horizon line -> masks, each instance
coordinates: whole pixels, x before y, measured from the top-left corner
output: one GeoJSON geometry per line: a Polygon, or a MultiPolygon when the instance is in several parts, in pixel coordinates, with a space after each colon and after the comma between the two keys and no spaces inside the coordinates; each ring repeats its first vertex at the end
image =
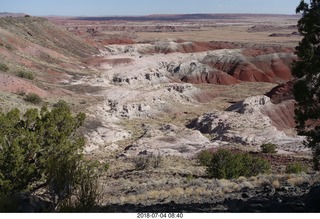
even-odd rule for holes
{"type": "Polygon", "coordinates": [[[122,15],[117,14],[111,15],[53,15],[55,14],[47,15],[34,15],[23,12],[9,12],[3,11],[5,12],[0,12],[0,14],[13,14],[13,15],[17,14],[29,15],[39,17],[94,17],[141,17],[160,16],[170,16],[193,15],[274,15],[293,16],[299,16],[299,14],[293,14],[295,13],[290,14],[282,13],[269,13],[265,12],[263,13],[237,12],[226,12],[220,13],[222,12],[216,13],[168,13],[150,14],[146,14],[132,15],[134,14],[122,15]]]}

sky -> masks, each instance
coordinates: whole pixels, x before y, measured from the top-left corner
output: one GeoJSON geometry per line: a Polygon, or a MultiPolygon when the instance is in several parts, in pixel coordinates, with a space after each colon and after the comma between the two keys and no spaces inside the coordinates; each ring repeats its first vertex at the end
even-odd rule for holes
{"type": "Polygon", "coordinates": [[[209,13],[256,13],[279,14],[294,14],[296,6],[299,4],[300,0],[0,0],[0,12],[23,13],[29,14],[35,16],[58,15],[61,16],[111,16],[118,15],[122,16],[127,15],[173,14],[209,13]]]}

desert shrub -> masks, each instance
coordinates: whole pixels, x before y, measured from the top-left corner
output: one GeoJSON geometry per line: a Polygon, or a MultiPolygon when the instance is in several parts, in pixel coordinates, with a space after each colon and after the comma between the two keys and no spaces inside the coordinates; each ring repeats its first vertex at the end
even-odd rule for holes
{"type": "Polygon", "coordinates": [[[299,163],[291,163],[293,164],[288,164],[286,167],[286,168],[285,172],[289,174],[297,174],[302,172],[306,172],[307,170],[307,169],[303,164],[299,163]]]}
{"type": "Polygon", "coordinates": [[[31,193],[40,189],[45,190],[44,198],[52,203],[52,210],[60,210],[66,202],[82,209],[88,209],[93,207],[99,194],[97,181],[101,171],[97,167],[98,163],[86,160],[82,152],[85,145],[84,137],[78,134],[77,129],[83,124],[85,117],[83,113],[73,116],[70,110],[66,105],[49,110],[43,107],[39,113],[39,109],[29,109],[25,114],[21,115],[19,110],[15,109],[7,113],[0,113],[0,211],[16,211],[17,207],[7,201],[16,194],[24,192],[31,193]]]}
{"type": "Polygon", "coordinates": [[[150,165],[154,168],[156,168],[160,167],[160,165],[162,161],[161,155],[160,154],[156,155],[152,154],[151,156],[150,154],[150,163],[149,161],[150,165]]]}
{"type": "Polygon", "coordinates": [[[277,150],[277,145],[275,144],[269,143],[265,143],[267,144],[263,144],[260,146],[262,153],[266,153],[271,154],[277,153],[276,148],[277,150]]]}
{"type": "Polygon", "coordinates": [[[40,104],[42,102],[42,98],[37,94],[33,93],[30,93],[26,95],[24,99],[25,101],[35,104],[40,104]]]}
{"type": "Polygon", "coordinates": [[[222,178],[226,179],[237,178],[241,176],[249,177],[257,175],[260,173],[264,173],[270,170],[270,165],[267,161],[262,158],[253,156],[248,154],[235,153],[231,151],[224,149],[219,149],[213,156],[211,161],[207,167],[207,173],[209,177],[214,178],[222,179],[222,178]]]}
{"type": "Polygon", "coordinates": [[[143,170],[147,168],[149,164],[150,160],[149,156],[138,156],[133,159],[133,160],[135,167],[136,170],[143,170]]]}
{"type": "Polygon", "coordinates": [[[26,90],[22,88],[18,88],[16,92],[16,94],[18,94],[20,96],[25,96],[26,94],[26,90]]]}
{"type": "Polygon", "coordinates": [[[56,108],[63,107],[67,107],[68,105],[68,103],[67,102],[63,100],[60,100],[56,103],[52,105],[56,108]]]}
{"type": "Polygon", "coordinates": [[[15,49],[12,45],[8,44],[7,45],[6,43],[5,48],[11,51],[15,49]]]}
{"type": "Polygon", "coordinates": [[[200,165],[204,166],[208,166],[210,163],[213,157],[213,155],[210,151],[206,150],[201,151],[198,155],[197,158],[197,159],[200,165]]]}
{"type": "Polygon", "coordinates": [[[4,71],[5,72],[9,70],[8,66],[5,64],[1,63],[0,66],[0,71],[4,71]]]}
{"type": "Polygon", "coordinates": [[[148,155],[138,156],[133,159],[133,160],[135,167],[136,170],[143,170],[150,166],[154,168],[158,168],[160,165],[162,160],[160,154],[156,155],[152,154],[148,155]]]}
{"type": "Polygon", "coordinates": [[[19,71],[16,73],[17,76],[23,78],[27,79],[32,80],[35,78],[34,74],[32,72],[22,71],[23,70],[19,71]]]}

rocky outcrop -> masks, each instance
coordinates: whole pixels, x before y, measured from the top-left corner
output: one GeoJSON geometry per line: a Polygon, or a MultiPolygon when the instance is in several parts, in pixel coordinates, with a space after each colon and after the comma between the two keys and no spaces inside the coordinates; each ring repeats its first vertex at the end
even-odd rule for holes
{"type": "Polygon", "coordinates": [[[197,152],[202,150],[210,145],[210,141],[198,131],[188,129],[184,128],[180,128],[172,124],[167,124],[157,129],[151,128],[146,125],[144,135],[136,142],[128,148],[123,155],[127,157],[134,157],[141,154],[161,154],[161,156],[173,156],[192,157],[197,152]]]}
{"type": "Polygon", "coordinates": [[[197,61],[189,61],[191,62],[175,63],[171,63],[167,66],[167,70],[170,72],[173,77],[177,77],[182,81],[187,83],[198,84],[204,83],[215,84],[220,84],[227,85],[236,84],[240,82],[240,81],[228,74],[224,72],[210,67],[197,61]]]}
{"type": "Polygon", "coordinates": [[[294,80],[284,83],[279,85],[275,87],[268,92],[267,91],[266,96],[270,97],[271,102],[274,103],[274,107],[271,109],[267,109],[263,112],[271,118],[275,126],[280,130],[290,129],[294,129],[296,127],[294,108],[295,110],[295,103],[293,95],[293,90],[294,80]]]}
{"type": "Polygon", "coordinates": [[[295,114],[294,112],[295,106],[295,101],[291,99],[291,100],[284,101],[278,104],[269,105],[271,106],[261,110],[262,113],[267,116],[272,120],[272,125],[276,127],[278,131],[279,130],[281,131],[290,130],[294,130],[296,126],[296,123],[294,118],[295,114]]]}
{"type": "Polygon", "coordinates": [[[226,85],[230,85],[239,83],[239,80],[236,79],[229,75],[224,72],[217,70],[212,70],[208,72],[201,72],[193,73],[193,72],[189,75],[185,76],[181,78],[181,81],[188,83],[198,84],[202,83],[215,84],[226,85]]]}
{"type": "MultiPolygon", "coordinates": [[[[289,136],[284,131],[293,127],[294,125],[292,121],[286,117],[286,113],[290,110],[290,105],[293,102],[280,105],[272,104],[269,97],[265,96],[254,96],[246,99],[231,106],[224,112],[216,110],[203,115],[189,124],[189,128],[197,129],[203,133],[207,133],[214,136],[214,142],[222,142],[246,144],[259,146],[264,143],[271,142],[279,145],[279,149],[293,152],[301,150],[302,148],[304,137],[298,136],[289,136]]],[[[289,115],[290,118],[293,115],[289,115]]]]}
{"type": "Polygon", "coordinates": [[[139,52],[144,53],[162,53],[166,54],[171,53],[192,53],[209,51],[223,49],[232,49],[236,47],[232,44],[231,43],[217,42],[159,42],[154,44],[154,46],[150,47],[147,49],[143,51],[142,50],[139,52]]]}
{"type": "Polygon", "coordinates": [[[277,83],[289,81],[292,77],[290,66],[295,57],[295,56],[284,49],[275,48],[273,49],[258,49],[254,50],[230,49],[225,49],[213,51],[202,57],[197,57],[197,59],[176,63],[172,62],[168,64],[167,69],[174,77],[178,78],[183,82],[199,84],[200,83],[204,83],[228,85],[240,83],[241,81],[250,82],[262,82],[277,83]]]}
{"type": "Polygon", "coordinates": [[[266,96],[270,97],[271,101],[271,102],[276,104],[286,100],[291,100],[294,98],[293,93],[294,80],[284,83],[279,85],[273,88],[273,89],[266,93],[266,96]]]}
{"type": "Polygon", "coordinates": [[[291,48],[272,47],[268,48],[236,49],[235,46],[229,43],[222,43],[212,42],[208,43],[192,42],[186,42],[178,43],[170,42],[161,42],[144,44],[128,45],[120,45],[114,46],[110,45],[106,47],[107,51],[111,54],[132,54],[130,56],[156,54],[163,53],[167,54],[172,53],[196,53],[189,56],[184,55],[185,59],[177,62],[173,61],[166,64],[167,73],[169,73],[175,78],[184,82],[197,84],[204,83],[228,85],[239,83],[242,81],[249,82],[261,82],[280,83],[288,81],[292,79],[290,65],[296,58],[291,48]],[[201,52],[210,50],[207,54],[201,52]]]}
{"type": "Polygon", "coordinates": [[[239,51],[235,51],[231,53],[229,52],[222,52],[219,54],[210,54],[205,57],[201,62],[211,67],[227,73],[237,79],[241,81],[256,82],[268,82],[277,83],[287,81],[292,79],[290,67],[291,62],[295,59],[295,55],[288,53],[278,53],[266,54],[254,56],[246,56],[239,51]]]}

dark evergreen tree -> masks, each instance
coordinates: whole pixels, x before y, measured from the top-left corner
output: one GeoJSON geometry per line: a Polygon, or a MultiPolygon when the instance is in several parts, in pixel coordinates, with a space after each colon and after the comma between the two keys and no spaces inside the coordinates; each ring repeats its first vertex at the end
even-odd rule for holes
{"type": "Polygon", "coordinates": [[[29,109],[22,117],[19,110],[15,109],[7,113],[0,113],[0,211],[15,211],[14,207],[7,204],[11,197],[15,194],[23,192],[27,192],[31,193],[41,188],[46,191],[45,196],[50,199],[54,210],[58,210],[67,207],[76,207],[79,211],[88,210],[95,205],[98,192],[97,181],[99,172],[95,163],[87,161],[82,153],[85,145],[84,138],[77,131],[84,121],[85,117],[83,113],[73,116],[67,104],[60,102],[50,111],[43,107],[40,112],[36,109],[29,109]],[[71,201],[74,196],[77,203],[71,201]]]}
{"type": "Polygon", "coordinates": [[[307,137],[306,145],[312,148],[314,153],[314,159],[315,169],[320,169],[320,110],[320,33],[320,0],[310,0],[309,4],[302,0],[296,10],[296,13],[300,13],[302,16],[298,23],[298,29],[303,38],[297,47],[296,46],[297,61],[293,63],[292,72],[297,79],[294,88],[294,96],[297,103],[295,112],[296,116],[297,128],[300,134],[308,136],[307,137]]]}

